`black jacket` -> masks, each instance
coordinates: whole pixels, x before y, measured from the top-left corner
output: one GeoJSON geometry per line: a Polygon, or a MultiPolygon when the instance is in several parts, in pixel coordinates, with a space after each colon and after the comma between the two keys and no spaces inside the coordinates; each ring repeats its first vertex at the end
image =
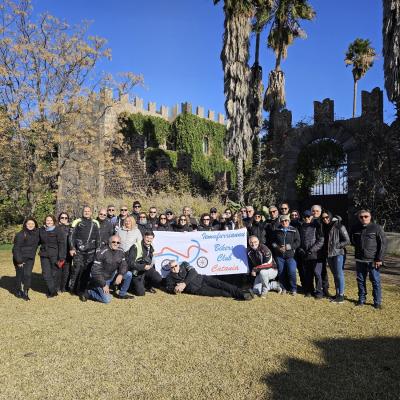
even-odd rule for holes
{"type": "Polygon", "coordinates": [[[355,248],[355,259],[371,262],[374,261],[383,261],[384,259],[387,243],[386,236],[381,226],[375,223],[371,223],[365,226],[360,223],[353,228],[351,237],[351,241],[355,248]]]}
{"type": "Polygon", "coordinates": [[[82,217],[72,222],[71,227],[71,232],[69,236],[69,243],[70,249],[75,249],[76,251],[80,251],[90,253],[94,253],[100,246],[100,233],[99,228],[98,221],[82,217]]]}
{"type": "Polygon", "coordinates": [[[300,236],[298,231],[293,227],[289,225],[287,231],[285,232],[281,225],[272,232],[272,249],[276,257],[281,257],[285,259],[294,257],[295,250],[299,247],[300,243],[300,236]],[[285,250],[281,253],[280,248],[281,246],[285,246],[285,250]]]}
{"type": "Polygon", "coordinates": [[[198,231],[212,231],[216,230],[211,224],[207,225],[208,226],[200,224],[199,224],[197,228],[198,231]]]}
{"type": "Polygon", "coordinates": [[[325,240],[324,245],[324,257],[332,257],[345,254],[345,246],[350,245],[350,239],[347,231],[344,225],[341,224],[341,218],[335,217],[337,220],[330,223],[329,226],[323,223],[323,228],[325,240]]]}
{"type": "Polygon", "coordinates": [[[61,224],[57,226],[59,227],[59,228],[63,234],[64,239],[64,243],[65,257],[64,257],[60,259],[70,260],[71,258],[69,254],[68,236],[70,231],[70,227],[69,225],[65,225],[61,224]]]}
{"type": "Polygon", "coordinates": [[[46,231],[45,227],[42,227],[39,229],[40,247],[39,255],[42,257],[47,257],[52,259],[61,260],[65,260],[66,253],[65,242],[65,238],[63,230],[56,226],[54,230],[50,231],[46,231]]]}
{"type": "Polygon", "coordinates": [[[185,224],[187,225],[182,225],[178,223],[174,225],[173,228],[175,232],[189,232],[193,231],[193,229],[191,225],[185,224]]]}
{"type": "Polygon", "coordinates": [[[14,240],[14,244],[12,250],[14,264],[21,264],[28,260],[34,260],[39,243],[39,230],[35,228],[34,230],[30,231],[28,229],[24,229],[16,234],[14,240]]]}
{"type": "Polygon", "coordinates": [[[91,286],[98,287],[104,287],[107,280],[111,279],[115,271],[118,271],[118,274],[124,275],[127,271],[128,268],[126,263],[124,251],[121,249],[113,250],[109,247],[97,250],[95,260],[92,267],[91,272],[91,286]]]}
{"type": "Polygon", "coordinates": [[[157,227],[153,230],[158,231],[173,231],[173,227],[169,224],[168,223],[162,224],[158,223],[157,227]]]}
{"type": "Polygon", "coordinates": [[[265,244],[266,236],[265,227],[265,223],[261,221],[262,222],[255,222],[253,221],[251,225],[248,228],[248,230],[249,236],[253,236],[251,235],[257,236],[261,244],[265,244]]]}
{"type": "Polygon", "coordinates": [[[137,223],[137,226],[141,233],[144,238],[144,233],[148,231],[152,232],[153,231],[153,227],[152,227],[151,223],[145,222],[147,223],[141,224],[142,223],[137,223]]]}
{"type": "Polygon", "coordinates": [[[251,270],[257,266],[266,263],[273,263],[273,268],[277,269],[272,256],[272,253],[268,247],[262,244],[260,244],[256,250],[249,248],[247,250],[249,265],[250,270],[251,270]]]}
{"type": "Polygon", "coordinates": [[[273,233],[280,225],[279,218],[273,219],[275,220],[269,219],[265,224],[265,244],[270,248],[272,248],[273,234],[273,233]]]}
{"type": "Polygon", "coordinates": [[[190,266],[187,262],[182,262],[180,265],[179,272],[177,273],[170,272],[166,278],[166,291],[173,294],[176,284],[184,282],[186,285],[184,292],[192,294],[197,294],[202,286],[203,282],[203,276],[197,273],[194,267],[190,266]]]}
{"type": "Polygon", "coordinates": [[[98,221],[100,226],[99,230],[100,238],[100,247],[104,247],[108,245],[109,239],[114,233],[114,228],[113,224],[109,221],[107,219],[103,220],[98,219],[98,221]]]}
{"type": "Polygon", "coordinates": [[[321,250],[324,244],[324,237],[319,224],[311,220],[311,223],[307,223],[303,222],[300,226],[300,236],[301,242],[300,246],[298,250],[298,254],[304,258],[304,260],[317,260],[319,251],[321,250]]]}
{"type": "Polygon", "coordinates": [[[147,265],[151,265],[154,252],[154,248],[151,244],[148,248],[144,243],[143,240],[142,241],[131,246],[131,247],[127,253],[127,259],[128,269],[133,272],[134,277],[135,276],[143,274],[145,271],[144,267],[147,265]],[[140,248],[137,247],[140,246],[140,248]]]}

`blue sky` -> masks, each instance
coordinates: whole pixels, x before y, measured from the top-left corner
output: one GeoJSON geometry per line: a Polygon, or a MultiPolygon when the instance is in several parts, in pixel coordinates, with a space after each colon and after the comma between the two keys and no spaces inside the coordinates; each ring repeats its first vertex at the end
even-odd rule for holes
{"type": "MultiPolygon", "coordinates": [[[[131,71],[144,74],[146,88],[138,88],[133,92],[146,100],[169,106],[186,101],[190,101],[195,108],[197,104],[224,114],[223,74],[219,56],[222,47],[223,19],[222,3],[214,7],[212,0],[129,0],[57,0],[32,0],[36,12],[47,11],[71,23],[77,23],[83,20],[93,21],[89,33],[105,37],[112,52],[112,61],[99,64],[99,70],[108,72],[131,71]]],[[[288,58],[281,64],[286,76],[287,108],[292,111],[294,124],[300,120],[308,120],[313,115],[313,101],[329,97],[335,101],[335,113],[337,118],[351,118],[353,81],[350,67],[344,65],[344,54],[350,42],[358,37],[370,39],[379,57],[373,67],[359,83],[357,114],[361,111],[360,96],[362,90],[371,90],[377,86],[383,88],[382,27],[381,0],[310,0],[317,13],[315,21],[302,24],[309,37],[305,40],[298,39],[289,49],[288,58]]],[[[267,33],[263,33],[260,57],[266,85],[269,70],[274,66],[274,55],[265,45],[267,33]]],[[[392,104],[388,102],[385,93],[384,116],[386,122],[393,121],[395,112],[392,104]]]]}

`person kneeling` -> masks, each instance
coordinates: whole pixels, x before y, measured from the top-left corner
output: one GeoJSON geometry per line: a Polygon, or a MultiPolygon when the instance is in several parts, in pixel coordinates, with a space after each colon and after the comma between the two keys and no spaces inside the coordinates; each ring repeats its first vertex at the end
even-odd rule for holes
{"type": "Polygon", "coordinates": [[[97,251],[91,274],[91,279],[89,283],[89,290],[86,290],[80,297],[81,301],[85,301],[88,299],[92,299],[106,304],[111,302],[112,298],[110,291],[110,285],[113,281],[117,285],[122,284],[118,297],[121,299],[133,299],[133,297],[127,295],[127,291],[129,288],[132,278],[132,272],[128,271],[127,263],[125,259],[125,255],[123,250],[119,248],[121,240],[118,235],[115,235],[110,238],[108,247],[97,251]]]}
{"type": "Polygon", "coordinates": [[[194,267],[190,266],[188,262],[183,262],[179,265],[176,261],[170,261],[169,265],[170,269],[170,272],[166,278],[166,289],[168,293],[178,294],[183,292],[196,295],[215,297],[231,297],[240,300],[252,300],[254,296],[252,291],[241,291],[238,287],[219,280],[215,277],[198,274],[194,267]]]}
{"type": "Polygon", "coordinates": [[[248,260],[251,271],[251,275],[255,278],[253,288],[254,293],[261,297],[265,297],[269,290],[274,290],[281,294],[282,289],[279,283],[275,279],[278,275],[278,270],[270,250],[266,245],[261,244],[257,236],[253,235],[249,239],[248,260]]]}

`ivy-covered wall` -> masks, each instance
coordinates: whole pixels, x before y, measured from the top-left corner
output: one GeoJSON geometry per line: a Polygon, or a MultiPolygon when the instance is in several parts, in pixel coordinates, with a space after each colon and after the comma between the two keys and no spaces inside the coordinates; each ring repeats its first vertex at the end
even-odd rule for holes
{"type": "Polygon", "coordinates": [[[146,141],[147,145],[144,154],[148,173],[152,174],[161,169],[168,169],[185,173],[190,176],[191,182],[205,190],[211,190],[220,182],[216,182],[216,177],[228,172],[232,183],[235,181],[235,170],[233,162],[227,159],[224,154],[226,129],[224,125],[187,113],[181,114],[171,123],[160,117],[148,116],[137,113],[129,115],[125,114],[120,117],[122,129],[126,142],[131,145],[132,150],[142,147],[146,141]],[[204,140],[206,140],[208,149],[204,149],[204,140]]]}

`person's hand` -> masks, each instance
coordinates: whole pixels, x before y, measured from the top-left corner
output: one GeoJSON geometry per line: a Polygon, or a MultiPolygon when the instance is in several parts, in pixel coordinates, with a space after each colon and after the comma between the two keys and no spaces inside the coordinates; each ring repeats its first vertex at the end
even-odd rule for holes
{"type": "Polygon", "coordinates": [[[186,286],[187,285],[183,282],[179,283],[175,286],[175,292],[178,293],[182,293],[184,290],[186,286]]]}
{"type": "Polygon", "coordinates": [[[123,276],[120,274],[118,274],[115,280],[115,284],[118,285],[120,285],[123,279],[123,276]]]}
{"type": "Polygon", "coordinates": [[[256,270],[254,268],[251,272],[251,276],[255,277],[257,274],[256,270]]]}
{"type": "Polygon", "coordinates": [[[109,294],[110,293],[109,288],[109,286],[107,285],[103,287],[103,291],[105,294],[109,294]]]}
{"type": "Polygon", "coordinates": [[[280,246],[279,249],[281,253],[284,253],[285,251],[285,246],[283,245],[284,246],[280,246]]]}
{"type": "Polygon", "coordinates": [[[379,269],[382,265],[382,261],[375,261],[374,264],[375,269],[379,269]]]}
{"type": "Polygon", "coordinates": [[[70,254],[73,258],[76,254],[76,251],[77,250],[73,249],[69,251],[70,254]]]}
{"type": "Polygon", "coordinates": [[[152,268],[152,266],[150,265],[145,265],[144,270],[146,270],[146,271],[152,268]]]}

